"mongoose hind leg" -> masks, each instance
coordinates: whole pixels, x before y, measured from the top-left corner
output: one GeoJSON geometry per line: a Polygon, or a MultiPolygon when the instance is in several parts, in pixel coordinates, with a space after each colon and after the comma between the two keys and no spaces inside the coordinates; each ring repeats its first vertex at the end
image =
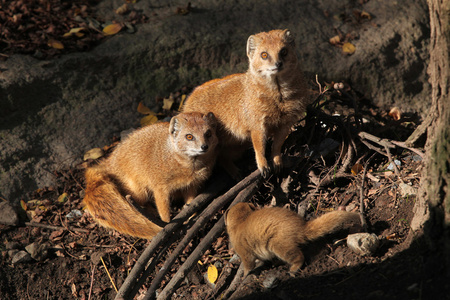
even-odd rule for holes
{"type": "Polygon", "coordinates": [[[283,144],[290,132],[290,128],[288,127],[283,127],[281,128],[280,128],[278,133],[274,136],[273,140],[272,149],[272,155],[271,153],[274,170],[277,173],[281,172],[283,166],[282,162],[281,153],[281,149],[283,144]]]}
{"type": "Polygon", "coordinates": [[[292,243],[288,243],[280,244],[276,245],[273,251],[276,255],[276,256],[290,265],[290,269],[289,272],[291,276],[295,276],[295,274],[300,268],[303,264],[305,259],[302,251],[295,242],[290,242],[292,243]]]}

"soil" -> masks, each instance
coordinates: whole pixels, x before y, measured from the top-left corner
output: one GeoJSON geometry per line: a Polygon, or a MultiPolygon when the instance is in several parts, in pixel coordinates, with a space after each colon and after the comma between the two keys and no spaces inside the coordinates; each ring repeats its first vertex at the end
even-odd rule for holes
{"type": "MultiPolygon", "coordinates": [[[[440,296],[445,297],[448,284],[444,277],[438,249],[432,251],[420,233],[410,232],[415,196],[401,194],[401,181],[415,188],[419,187],[422,158],[413,152],[399,148],[391,150],[393,157],[401,163],[399,176],[388,169],[389,159],[370,150],[359,139],[354,145],[357,150],[351,166],[353,171],[339,172],[325,185],[317,183],[326,179],[326,174],[344,162],[340,148],[327,147],[329,154],[315,155],[320,150],[324,150],[322,140],[331,139],[342,145],[350,146],[343,137],[346,127],[352,132],[357,127],[380,137],[404,140],[415,127],[413,116],[405,116],[396,121],[386,113],[368,105],[364,99],[358,99],[358,118],[354,118],[355,109],[351,106],[358,95],[347,86],[345,91],[333,90],[320,98],[319,106],[309,112],[308,118],[297,126],[285,143],[285,155],[297,162],[282,173],[267,179],[250,201],[259,206],[275,205],[298,211],[306,210],[305,218],[309,219],[339,207],[358,212],[361,204],[361,186],[364,178],[363,201],[368,230],[380,237],[381,245],[373,256],[362,256],[349,249],[345,244],[346,231],[331,235],[303,247],[307,262],[294,278],[289,277],[287,266],[280,262],[268,262],[250,274],[230,298],[237,299],[325,299],[333,297],[340,299],[429,299],[440,296]],[[356,120],[370,120],[360,124],[356,120]],[[366,176],[361,169],[366,165],[366,176]]],[[[75,168],[56,172],[57,185],[36,190],[28,203],[22,202],[22,226],[0,225],[1,241],[1,256],[0,299],[112,299],[122,284],[148,243],[98,226],[82,208],[84,182],[83,170],[96,161],[88,160],[75,168]],[[20,263],[12,263],[13,255],[34,242],[48,247],[43,257],[20,263]],[[69,218],[67,214],[79,210],[82,216],[69,218]],[[24,222],[30,220],[41,227],[24,222]]],[[[239,265],[239,261],[228,244],[227,234],[223,232],[210,246],[173,296],[172,299],[222,299],[239,265]],[[220,274],[214,285],[207,278],[209,265],[214,265],[220,274]]],[[[184,251],[172,268],[161,287],[165,285],[200,240],[218,220],[215,216],[184,251]]],[[[239,164],[247,174],[254,169],[253,154],[250,150],[239,164]]],[[[136,297],[141,300],[154,275],[153,272],[136,297]]],[[[112,137],[111,145],[104,147],[105,153],[110,153],[118,142],[112,137]]],[[[164,256],[157,269],[163,265],[164,256]]]]}

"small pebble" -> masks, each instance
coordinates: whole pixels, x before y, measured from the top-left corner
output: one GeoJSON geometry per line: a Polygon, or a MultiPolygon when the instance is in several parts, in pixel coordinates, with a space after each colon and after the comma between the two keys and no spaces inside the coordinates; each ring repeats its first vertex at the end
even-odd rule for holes
{"type": "Polygon", "coordinates": [[[277,286],[279,281],[275,274],[268,274],[264,280],[262,284],[267,289],[271,289],[277,286]]]}
{"type": "Polygon", "coordinates": [[[355,252],[363,256],[369,256],[373,255],[378,248],[379,244],[379,240],[376,234],[362,233],[356,233],[354,234],[348,235],[347,240],[347,246],[355,252]]]}
{"type": "Polygon", "coordinates": [[[22,250],[15,254],[13,258],[12,259],[12,264],[24,263],[32,261],[32,259],[31,255],[27,252],[22,250]]]}
{"type": "Polygon", "coordinates": [[[0,222],[1,224],[10,225],[17,225],[19,222],[19,218],[17,213],[14,208],[10,203],[6,202],[0,202],[0,222]]]}

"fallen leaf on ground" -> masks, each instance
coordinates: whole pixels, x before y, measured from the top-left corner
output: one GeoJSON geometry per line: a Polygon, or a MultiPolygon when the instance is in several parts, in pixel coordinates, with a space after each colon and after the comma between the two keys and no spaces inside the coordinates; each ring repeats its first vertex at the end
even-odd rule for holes
{"type": "Polygon", "coordinates": [[[124,4],[118,8],[116,9],[116,13],[120,15],[122,15],[128,12],[128,7],[126,3],[124,4]]]}
{"type": "Polygon", "coordinates": [[[74,35],[76,35],[78,37],[83,37],[84,35],[84,33],[80,31],[86,30],[86,28],[84,27],[76,27],[78,28],[73,28],[68,32],[63,35],[63,37],[68,37],[74,35]]]}
{"type": "Polygon", "coordinates": [[[51,39],[51,40],[48,41],[48,46],[54,48],[54,49],[58,49],[60,50],[64,49],[64,45],[60,42],[56,40],[51,39]]]}
{"type": "Polygon", "coordinates": [[[57,201],[60,203],[65,203],[68,199],[68,194],[66,193],[64,193],[59,196],[57,201]]]}
{"type": "Polygon", "coordinates": [[[85,161],[89,159],[90,159],[94,160],[99,158],[103,156],[104,155],[104,151],[100,148],[93,148],[85,153],[83,159],[85,161]]]}
{"type": "Polygon", "coordinates": [[[141,102],[139,102],[137,110],[139,113],[147,115],[156,115],[151,109],[146,106],[141,102]]]}
{"type": "Polygon", "coordinates": [[[340,39],[339,35],[337,35],[335,36],[331,38],[330,38],[329,42],[333,45],[337,45],[338,44],[341,42],[340,39]]]}
{"type": "Polygon", "coordinates": [[[398,107],[394,107],[390,110],[389,115],[389,116],[393,118],[393,119],[397,121],[400,120],[401,116],[401,112],[399,108],[398,107]]]}
{"type": "Polygon", "coordinates": [[[170,98],[167,99],[166,97],[163,101],[163,109],[168,110],[170,110],[174,102],[174,100],[170,98]]]}
{"type": "Polygon", "coordinates": [[[116,34],[121,31],[122,27],[122,25],[118,23],[114,23],[116,24],[111,24],[103,28],[103,33],[106,35],[112,35],[116,34]]]}
{"type": "Polygon", "coordinates": [[[184,104],[184,100],[185,101],[187,97],[186,94],[183,94],[181,97],[181,99],[179,107],[179,111],[181,111],[184,104]]]}
{"type": "Polygon", "coordinates": [[[350,55],[354,53],[356,51],[356,47],[352,43],[346,42],[348,43],[344,43],[342,48],[344,53],[346,53],[350,55]]]}
{"type": "Polygon", "coordinates": [[[158,120],[158,118],[154,115],[149,115],[145,117],[140,120],[140,123],[142,127],[156,123],[158,120]]]}
{"type": "Polygon", "coordinates": [[[358,163],[356,163],[351,169],[352,174],[356,176],[358,174],[364,169],[362,165],[358,163]]]}
{"type": "Polygon", "coordinates": [[[214,265],[210,265],[208,268],[207,274],[208,279],[211,283],[215,283],[217,279],[218,275],[218,271],[216,267],[214,265]]]}

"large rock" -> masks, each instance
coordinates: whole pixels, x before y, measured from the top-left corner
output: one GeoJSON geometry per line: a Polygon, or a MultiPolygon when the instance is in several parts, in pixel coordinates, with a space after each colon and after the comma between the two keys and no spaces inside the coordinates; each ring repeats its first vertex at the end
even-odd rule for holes
{"type": "MultiPolygon", "coordinates": [[[[352,16],[356,1],[318,0],[289,1],[285,0],[268,2],[251,0],[226,1],[200,0],[195,2],[192,12],[185,16],[175,15],[176,6],[186,5],[184,1],[171,7],[164,1],[138,1],[135,7],[150,17],[150,23],[138,25],[136,34],[121,33],[108,39],[90,52],[69,54],[56,59],[41,61],[28,56],[15,55],[0,65],[0,196],[15,202],[28,191],[53,183],[52,170],[72,165],[80,161],[84,152],[93,147],[106,145],[122,130],[138,125],[137,105],[140,100],[152,108],[156,95],[164,96],[185,85],[193,86],[212,78],[247,69],[245,50],[246,39],[250,34],[277,28],[290,28],[297,36],[297,45],[306,73],[312,79],[317,73],[320,80],[347,81],[376,104],[386,109],[396,104],[405,110],[424,112],[428,104],[429,87],[426,78],[426,66],[428,57],[427,44],[429,36],[427,7],[424,0],[386,1],[382,3],[371,1],[356,8],[371,14],[372,19],[358,24],[352,16]],[[337,30],[353,35],[356,52],[350,56],[344,55],[341,49],[330,45],[329,39],[337,34],[337,30]]],[[[100,1],[97,14],[102,19],[118,18],[113,11],[124,2],[117,0],[100,1]]]]}

